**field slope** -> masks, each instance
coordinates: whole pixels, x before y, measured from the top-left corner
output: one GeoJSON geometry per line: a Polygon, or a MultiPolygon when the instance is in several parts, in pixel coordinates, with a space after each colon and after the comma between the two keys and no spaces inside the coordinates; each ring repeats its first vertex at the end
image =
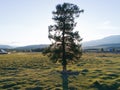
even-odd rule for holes
{"type": "Polygon", "coordinates": [[[70,64],[68,65],[68,69],[72,71],[70,72],[78,72],[77,74],[73,73],[74,74],[68,74],[66,77],[66,81],[64,77],[60,72],[62,67],[61,66],[59,63],[55,64],[51,63],[48,58],[39,53],[13,53],[15,54],[1,55],[0,56],[0,90],[66,90],[62,88],[68,88],[68,90],[120,90],[120,54],[116,54],[92,53],[85,53],[80,60],[80,62],[73,64],[74,65],[70,64]]]}

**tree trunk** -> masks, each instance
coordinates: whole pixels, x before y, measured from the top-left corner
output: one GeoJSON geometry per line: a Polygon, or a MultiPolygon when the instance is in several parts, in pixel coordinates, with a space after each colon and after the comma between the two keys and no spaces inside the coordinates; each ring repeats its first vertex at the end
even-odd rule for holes
{"type": "Polygon", "coordinates": [[[65,53],[66,55],[65,46],[65,35],[64,37],[65,33],[65,20],[63,23],[64,27],[62,35],[62,50],[63,48],[62,54],[63,52],[62,59],[63,71],[63,72],[66,71],[66,67],[67,63],[66,61],[66,57],[65,53]]]}
{"type": "Polygon", "coordinates": [[[67,70],[67,65],[63,65],[63,72],[66,72],[67,70]]]}

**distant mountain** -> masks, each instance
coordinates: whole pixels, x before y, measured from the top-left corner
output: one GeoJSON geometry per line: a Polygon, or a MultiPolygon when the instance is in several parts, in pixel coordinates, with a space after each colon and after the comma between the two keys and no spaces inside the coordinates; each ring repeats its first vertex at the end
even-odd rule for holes
{"type": "Polygon", "coordinates": [[[45,48],[49,46],[48,44],[42,44],[38,45],[31,45],[20,47],[15,48],[13,49],[21,50],[25,50],[36,49],[41,48],[45,48]]]}
{"type": "Polygon", "coordinates": [[[102,39],[96,40],[94,40],[86,42],[83,43],[83,47],[90,47],[94,46],[107,45],[118,44],[116,45],[120,44],[120,35],[111,35],[113,36],[109,36],[102,39]]]}
{"type": "Polygon", "coordinates": [[[7,45],[6,45],[0,45],[0,48],[3,49],[10,49],[14,47],[7,45]]]}
{"type": "Polygon", "coordinates": [[[98,48],[107,48],[105,49],[109,48],[113,48],[120,49],[120,43],[116,43],[114,44],[109,44],[99,45],[95,47],[98,48]]]}
{"type": "Polygon", "coordinates": [[[94,46],[87,46],[83,48],[86,49],[103,49],[101,48],[106,49],[114,49],[112,48],[117,49],[119,49],[120,51],[120,43],[116,43],[114,44],[105,44],[94,46]]]}
{"type": "MultiPolygon", "coordinates": [[[[107,47],[112,48],[120,48],[120,35],[111,35],[113,36],[109,36],[102,39],[89,41],[87,42],[85,42],[82,44],[83,48],[109,48],[107,47]]],[[[0,45],[0,50],[1,48],[4,49],[13,49],[13,48],[17,50],[26,50],[35,49],[39,49],[44,48],[49,46],[49,44],[42,44],[38,45],[30,45],[26,46],[18,47],[15,48],[15,47],[7,45],[0,45]]]]}

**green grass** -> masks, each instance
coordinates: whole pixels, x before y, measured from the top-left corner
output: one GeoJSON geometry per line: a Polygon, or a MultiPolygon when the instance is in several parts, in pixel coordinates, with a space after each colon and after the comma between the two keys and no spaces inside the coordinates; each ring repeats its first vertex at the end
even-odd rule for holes
{"type": "Polygon", "coordinates": [[[80,60],[80,62],[74,64],[70,64],[66,67],[68,67],[68,70],[70,70],[74,72],[79,72],[79,74],[75,75],[76,74],[67,75],[66,81],[60,72],[62,69],[61,64],[54,64],[48,60],[50,59],[46,57],[39,53],[13,53],[15,54],[1,55],[0,56],[0,90],[63,90],[63,86],[67,87],[68,89],[69,90],[120,90],[120,54],[111,54],[105,53],[107,54],[101,53],[85,53],[80,60]],[[64,86],[63,84],[64,82],[64,86]]]}

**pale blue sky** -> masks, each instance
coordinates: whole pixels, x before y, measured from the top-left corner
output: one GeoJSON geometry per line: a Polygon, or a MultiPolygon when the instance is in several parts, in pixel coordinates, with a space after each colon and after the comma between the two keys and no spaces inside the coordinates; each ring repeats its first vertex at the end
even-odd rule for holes
{"type": "Polygon", "coordinates": [[[50,42],[48,38],[48,26],[52,24],[53,24],[52,17],[52,11],[56,10],[55,9],[55,6],[60,3],[69,2],[75,4],[77,4],[80,8],[85,10],[86,11],[82,14],[80,16],[77,20],[78,23],[75,29],[75,30],[79,31],[80,35],[83,39],[83,41],[86,41],[98,39],[111,35],[120,35],[120,0],[0,0],[0,44],[16,45],[20,46],[23,45],[51,43],[50,42]]]}

